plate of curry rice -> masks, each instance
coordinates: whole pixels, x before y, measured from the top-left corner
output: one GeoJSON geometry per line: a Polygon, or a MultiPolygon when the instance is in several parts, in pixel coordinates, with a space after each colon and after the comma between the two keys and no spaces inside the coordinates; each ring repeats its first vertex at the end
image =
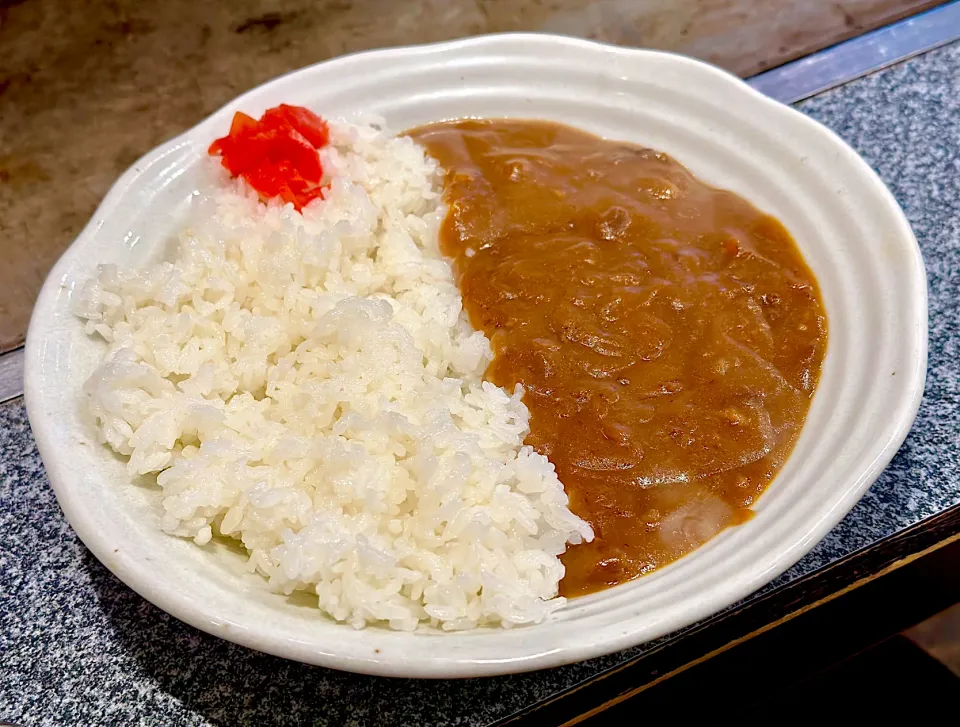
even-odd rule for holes
{"type": "Polygon", "coordinates": [[[800,559],[853,507],[900,447],[916,415],[925,380],[927,345],[926,279],[919,247],[896,201],[868,165],[831,131],[713,66],[681,56],[554,36],[509,34],[357,54],[311,66],[258,87],[138,161],[118,180],[89,224],[53,269],[38,300],[27,339],[25,385],[29,418],[58,501],[83,542],[118,578],[159,607],[202,630],[255,649],[312,664],[371,674],[436,678],[485,676],[552,667],[635,646],[704,619],[762,587],[800,559]]]}

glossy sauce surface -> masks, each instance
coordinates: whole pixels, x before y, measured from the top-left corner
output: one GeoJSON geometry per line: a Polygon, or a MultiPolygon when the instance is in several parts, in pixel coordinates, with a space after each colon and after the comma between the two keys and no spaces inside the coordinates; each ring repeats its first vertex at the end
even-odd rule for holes
{"type": "Polygon", "coordinates": [[[441,249],[452,258],[471,323],[491,338],[495,355],[486,377],[509,390],[520,381],[532,416],[528,443],[552,461],[570,499],[571,509],[593,525],[596,540],[567,549],[561,593],[572,597],[632,579],[691,551],[724,528],[749,518],[751,505],[776,474],[796,441],[818,380],[827,340],[826,319],[815,280],[783,225],[738,196],[703,184],[679,163],[664,154],[546,122],[502,120],[439,123],[409,132],[446,168],[445,197],[450,209],[441,231],[441,249]]]}

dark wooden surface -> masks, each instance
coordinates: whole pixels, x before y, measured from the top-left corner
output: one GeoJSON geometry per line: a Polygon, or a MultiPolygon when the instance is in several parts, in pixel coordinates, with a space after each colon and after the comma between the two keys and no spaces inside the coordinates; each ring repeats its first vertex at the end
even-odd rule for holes
{"type": "MultiPolygon", "coordinates": [[[[960,679],[939,662],[901,635],[895,635],[791,683],[777,684],[772,688],[763,683],[751,683],[754,673],[748,668],[738,672],[741,678],[726,693],[704,692],[694,685],[696,691],[678,695],[674,701],[654,703],[639,699],[629,700],[579,723],[584,727],[599,727],[635,724],[640,717],[682,715],[679,724],[702,720],[716,720],[718,713],[727,715],[738,727],[749,725],[769,725],[772,719],[789,724],[862,724],[873,719],[884,725],[896,714],[908,724],[927,725],[954,724],[948,716],[954,714],[960,679]]],[[[745,667],[764,665],[768,672],[779,673],[777,654],[752,654],[758,661],[745,667]]]]}
{"type": "Polygon", "coordinates": [[[733,693],[767,694],[809,676],[912,626],[960,600],[960,506],[956,506],[822,569],[714,617],[666,644],[561,694],[499,722],[499,726],[594,724],[591,720],[621,718],[644,711],[656,715],[696,694],[696,701],[685,705],[685,715],[692,716],[700,705],[714,704],[733,693]]]}
{"type": "Polygon", "coordinates": [[[190,127],[241,92],[285,72],[341,54],[378,47],[428,42],[498,31],[548,31],[578,35],[626,45],[673,50],[704,59],[747,76],[934,5],[941,0],[499,0],[232,0],[223,3],[188,0],[0,0],[0,237],[4,258],[0,271],[0,352],[22,343],[33,301],[49,268],[87,222],[110,185],[139,155],[190,127]]]}
{"type": "MultiPolygon", "coordinates": [[[[904,715],[915,724],[950,724],[960,686],[960,679],[942,664],[900,634],[884,640],[788,686],[767,691],[748,688],[746,695],[733,705],[740,722],[752,725],[769,723],[771,714],[789,713],[791,721],[812,724],[824,722],[829,724],[845,718],[861,723],[867,719],[876,719],[882,724],[890,720],[892,714],[904,715]]],[[[614,724],[617,717],[616,710],[610,710],[605,716],[583,724],[595,727],[604,724],[614,724]]]]}

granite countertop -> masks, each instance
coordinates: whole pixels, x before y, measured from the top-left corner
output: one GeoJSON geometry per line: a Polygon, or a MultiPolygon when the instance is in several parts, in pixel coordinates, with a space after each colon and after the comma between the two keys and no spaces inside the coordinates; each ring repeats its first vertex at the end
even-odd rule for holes
{"type": "MultiPolygon", "coordinates": [[[[644,651],[649,645],[595,660],[531,674],[459,681],[418,681],[358,676],[289,662],[222,641],[176,621],[129,590],[86,551],[62,516],[47,482],[31,436],[21,400],[0,407],[0,719],[27,725],[257,725],[284,724],[484,725],[644,651]]],[[[862,501],[806,558],[762,591],[766,592],[960,503],[958,456],[960,452],[960,330],[960,44],[953,44],[802,103],[798,108],[841,134],[878,171],[903,206],[924,251],[930,288],[930,363],[926,390],[918,420],[901,451],[862,501]]]]}

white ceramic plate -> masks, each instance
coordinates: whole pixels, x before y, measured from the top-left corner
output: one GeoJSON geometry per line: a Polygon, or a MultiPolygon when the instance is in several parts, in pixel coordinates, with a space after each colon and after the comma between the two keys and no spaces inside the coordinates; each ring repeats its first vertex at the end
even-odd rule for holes
{"type": "Polygon", "coordinates": [[[87,547],[125,583],[164,610],[205,631],[266,652],[339,669],[408,677],[461,677],[533,670],[609,653],[655,638],[708,616],[752,592],[796,562],[850,510],[898,449],[916,415],[925,377],[927,334],[926,282],[919,248],[896,202],[871,169],[835,135],[808,118],[757,93],[732,75],[688,58],[545,35],[504,35],[354,55],[306,68],[248,92],[194,128],[145,156],[119,179],[91,221],[51,272],[37,303],[27,338],[25,381],[27,408],[42,458],[65,514],[87,547]],[[80,388],[101,355],[101,344],[86,337],[68,309],[75,285],[93,273],[97,263],[141,264],[162,254],[164,240],[177,229],[196,185],[198,165],[212,139],[224,134],[236,109],[255,115],[280,102],[308,105],[326,116],[348,116],[357,111],[381,113],[396,130],[454,117],[533,117],[560,121],[609,137],[637,142],[670,153],[708,183],[732,190],[780,219],[794,236],[821,285],[829,320],[829,345],[820,385],[796,449],[745,525],[725,531],[696,552],[643,579],[572,601],[543,625],[510,630],[486,629],[457,634],[399,633],[375,627],[360,631],[333,622],[303,602],[269,593],[261,579],[240,573],[241,554],[216,545],[205,548],[160,533],[155,491],[130,485],[121,461],[97,443],[80,406],[80,388]]]}

